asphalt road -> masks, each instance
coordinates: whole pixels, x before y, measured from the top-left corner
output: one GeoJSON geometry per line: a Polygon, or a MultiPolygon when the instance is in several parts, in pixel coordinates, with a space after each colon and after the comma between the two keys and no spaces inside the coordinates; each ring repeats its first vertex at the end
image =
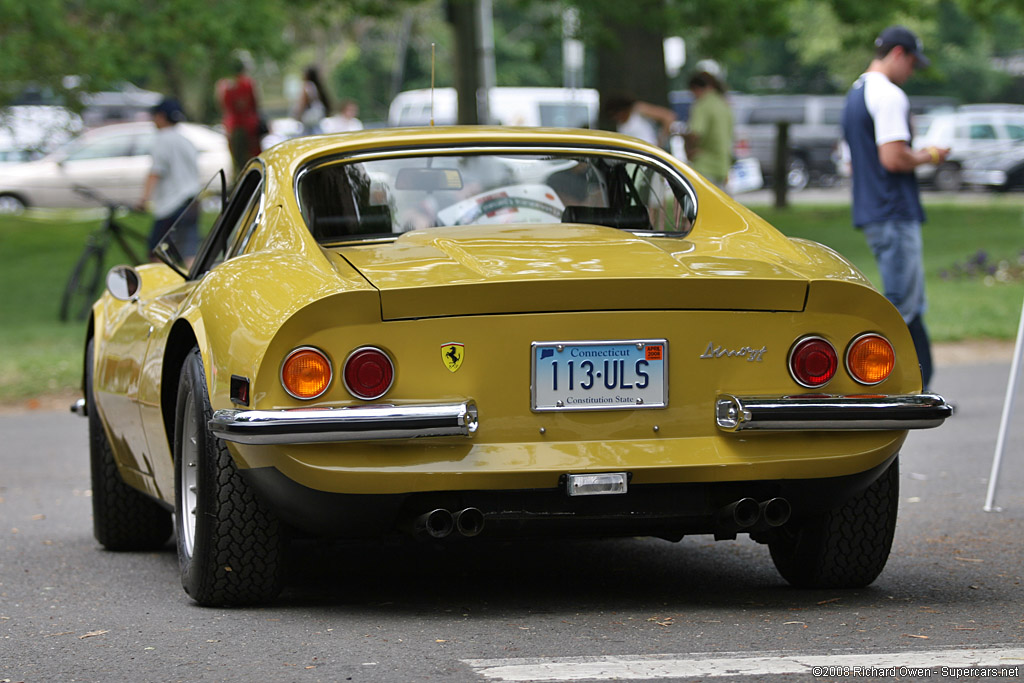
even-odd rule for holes
{"type": "MultiPolygon", "coordinates": [[[[674,544],[649,538],[567,543],[467,544],[444,548],[416,543],[296,547],[290,587],[274,605],[249,609],[208,609],[195,606],[181,590],[173,547],[154,553],[110,553],[92,540],[85,421],[60,411],[0,416],[0,681],[432,681],[632,679],[661,675],[663,680],[717,680],[724,673],[746,671],[735,680],[815,680],[806,662],[856,663],[878,674],[857,680],[894,680],[877,667],[894,662],[932,666],[974,657],[988,664],[1024,671],[1024,433],[1011,429],[997,500],[1004,512],[982,512],[1008,371],[1007,362],[980,362],[940,368],[934,388],[959,405],[958,414],[941,428],[912,434],[902,456],[900,520],[889,567],[871,588],[851,591],[800,591],[787,587],[774,571],[766,549],[746,539],[717,543],[704,536],[674,544]]],[[[820,680],[850,679],[826,669],[820,680]]],[[[924,678],[904,670],[903,680],[924,678]]]]}

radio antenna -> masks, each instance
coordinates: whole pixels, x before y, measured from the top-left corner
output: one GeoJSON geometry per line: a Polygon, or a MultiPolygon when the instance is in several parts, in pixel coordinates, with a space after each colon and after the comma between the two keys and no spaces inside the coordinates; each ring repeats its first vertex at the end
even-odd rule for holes
{"type": "Polygon", "coordinates": [[[434,98],[435,76],[435,43],[431,43],[431,85],[430,108],[430,126],[434,127],[434,98]]]}

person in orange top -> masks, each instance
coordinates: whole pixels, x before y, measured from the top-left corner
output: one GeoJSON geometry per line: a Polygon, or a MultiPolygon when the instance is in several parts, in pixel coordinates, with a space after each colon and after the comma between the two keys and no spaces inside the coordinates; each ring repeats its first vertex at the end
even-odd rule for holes
{"type": "Polygon", "coordinates": [[[223,113],[223,123],[228,139],[235,174],[237,174],[249,159],[261,152],[260,134],[261,122],[255,91],[252,81],[246,72],[246,66],[242,60],[238,60],[235,65],[235,77],[223,79],[217,83],[217,94],[223,113]]]}

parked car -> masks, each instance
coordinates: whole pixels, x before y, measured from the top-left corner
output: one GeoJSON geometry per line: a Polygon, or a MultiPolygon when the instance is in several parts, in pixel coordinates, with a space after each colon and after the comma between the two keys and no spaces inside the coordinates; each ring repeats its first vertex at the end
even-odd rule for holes
{"type": "Polygon", "coordinates": [[[842,136],[841,115],[845,100],[844,96],[788,95],[754,96],[750,95],[733,95],[729,98],[733,108],[735,124],[735,153],[738,158],[752,156],[758,159],[766,182],[771,183],[775,175],[776,143],[780,122],[788,123],[789,140],[787,178],[788,187],[799,191],[811,184],[830,186],[836,181],[837,173],[834,157],[835,146],[842,136]]]}
{"type": "MultiPolygon", "coordinates": [[[[58,208],[75,208],[92,206],[89,199],[74,191],[74,185],[88,186],[115,202],[134,205],[142,195],[142,188],[152,163],[149,151],[156,128],[150,121],[105,126],[87,131],[46,157],[34,161],[0,166],[0,213],[19,213],[27,207],[58,208]]],[[[189,123],[180,123],[178,128],[198,147],[200,172],[207,178],[218,170],[232,168],[225,135],[207,127],[189,123]]]]}
{"type": "Polygon", "coordinates": [[[182,263],[172,230],[156,250],[162,263],[114,268],[87,326],[83,410],[88,416],[95,536],[113,551],[163,547],[174,529],[184,590],[201,605],[240,604],[270,600],[281,591],[289,538],[377,539],[405,534],[435,539],[652,535],[675,541],[691,533],[730,539],[743,532],[768,545],[780,574],[797,587],[860,587],[872,582],[885,566],[897,519],[898,453],[909,429],[939,426],[952,410],[940,396],[924,393],[913,343],[900,314],[853,266],[827,247],[781,234],[666,152],[626,136],[594,130],[449,127],[365,131],[284,141],[249,163],[194,261],[182,263]]]}
{"type": "MultiPolygon", "coordinates": [[[[491,123],[509,126],[534,126],[596,128],[599,102],[597,90],[585,88],[529,87],[496,87],[491,89],[488,101],[491,123]]],[[[454,87],[405,91],[398,94],[390,104],[388,120],[390,126],[428,126],[432,121],[436,125],[451,125],[457,122],[457,94],[454,87]]]]}
{"type": "Polygon", "coordinates": [[[1024,141],[1017,141],[1002,151],[988,155],[964,161],[961,172],[964,183],[970,186],[988,189],[999,192],[1024,189],[1024,141]]]}
{"type": "Polygon", "coordinates": [[[931,146],[951,148],[951,153],[944,163],[938,166],[930,164],[919,166],[917,172],[920,181],[933,185],[938,191],[951,192],[961,189],[964,179],[962,172],[968,162],[981,159],[1003,151],[1018,141],[1024,140],[1024,105],[965,105],[950,111],[940,112],[915,119],[914,147],[919,149],[931,146]]]}

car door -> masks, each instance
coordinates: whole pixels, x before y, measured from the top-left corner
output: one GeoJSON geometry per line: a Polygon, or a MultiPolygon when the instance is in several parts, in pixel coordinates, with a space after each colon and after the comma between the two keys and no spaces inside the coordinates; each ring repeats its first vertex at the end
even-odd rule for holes
{"type": "Polygon", "coordinates": [[[88,205],[89,201],[76,194],[72,189],[75,184],[91,188],[112,201],[133,206],[139,200],[152,163],[148,152],[153,134],[150,130],[100,136],[74,150],[59,164],[60,176],[63,181],[61,188],[54,188],[65,193],[65,203],[53,204],[57,206],[88,205]]]}
{"type": "Polygon", "coordinates": [[[140,380],[142,374],[146,348],[153,329],[147,314],[147,297],[153,296],[154,278],[147,273],[138,300],[107,308],[101,329],[97,330],[96,365],[94,376],[94,389],[96,400],[110,431],[111,444],[122,467],[132,470],[148,483],[152,482],[152,459],[140,420],[138,404],[140,380]]]}
{"type": "MultiPolygon", "coordinates": [[[[148,334],[137,397],[140,423],[143,429],[156,485],[163,495],[173,497],[173,454],[165,431],[162,398],[163,369],[171,329],[181,314],[183,303],[207,272],[225,260],[244,252],[247,242],[263,217],[263,175],[259,164],[255,163],[241,180],[201,246],[195,263],[187,279],[175,274],[172,283],[153,292],[136,311],[139,323],[150,326],[152,332],[148,334]]],[[[206,204],[211,192],[205,192],[196,200],[201,204],[206,204]]],[[[176,382],[177,377],[168,380],[176,382]]]]}
{"type": "Polygon", "coordinates": [[[957,123],[954,145],[954,149],[958,158],[965,160],[973,159],[999,151],[1005,143],[1005,133],[1001,137],[996,118],[989,116],[968,116],[963,118],[957,123]]]}

